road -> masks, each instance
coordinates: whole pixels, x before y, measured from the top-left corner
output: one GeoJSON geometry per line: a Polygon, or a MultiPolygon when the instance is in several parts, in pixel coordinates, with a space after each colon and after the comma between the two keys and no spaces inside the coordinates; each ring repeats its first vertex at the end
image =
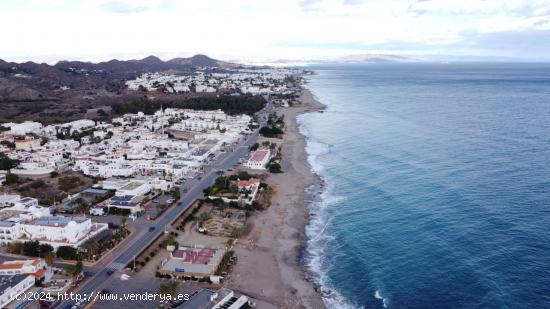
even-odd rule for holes
{"type": "MultiPolygon", "coordinates": [[[[99,293],[104,285],[111,280],[120,280],[114,273],[111,277],[106,273],[110,270],[118,271],[124,268],[145,248],[164,231],[165,227],[189,208],[196,199],[203,197],[203,190],[213,184],[218,176],[217,170],[227,170],[237,164],[240,159],[247,156],[250,146],[254,144],[259,138],[259,129],[247,135],[236,147],[233,151],[227,151],[221,154],[203,173],[202,178],[190,180],[187,186],[189,186],[187,192],[182,194],[182,197],[158,218],[153,222],[147,221],[141,217],[142,222],[138,222],[144,227],[135,232],[128,238],[121,243],[118,247],[95,266],[85,269],[96,273],[92,277],[88,279],[78,288],[73,292],[82,295],[87,295],[99,293]],[[149,230],[154,227],[153,231],[149,230]]],[[[65,308],[75,304],[75,301],[65,301],[58,304],[56,307],[65,308]]],[[[257,114],[263,114],[269,112],[272,107],[272,103],[268,100],[266,107],[257,114]]],[[[260,127],[265,125],[264,117],[259,117],[260,127]]]]}

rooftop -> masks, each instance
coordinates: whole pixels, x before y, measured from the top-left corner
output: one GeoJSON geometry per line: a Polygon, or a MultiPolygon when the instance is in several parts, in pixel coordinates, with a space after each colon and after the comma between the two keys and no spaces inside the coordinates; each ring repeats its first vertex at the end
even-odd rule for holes
{"type": "Polygon", "coordinates": [[[180,305],[175,308],[180,309],[204,309],[211,308],[214,304],[214,302],[210,301],[211,297],[216,294],[214,291],[203,289],[190,297],[189,300],[180,305]]]}
{"type": "Polygon", "coordinates": [[[25,265],[34,266],[38,265],[41,261],[38,257],[37,259],[31,260],[27,260],[7,261],[5,262],[0,264],[0,270],[19,269],[25,266],[25,265]]]}
{"type": "Polygon", "coordinates": [[[82,193],[94,194],[101,195],[105,194],[109,192],[108,190],[92,188],[85,189],[82,193]]]}
{"type": "Polygon", "coordinates": [[[28,277],[30,275],[22,274],[17,274],[19,275],[7,276],[0,276],[0,294],[3,294],[5,290],[14,286],[20,283],[28,277]]]}
{"type": "Polygon", "coordinates": [[[121,190],[133,190],[137,188],[138,188],[143,185],[143,183],[134,181],[132,181],[120,189],[121,190]]]}
{"type": "Polygon", "coordinates": [[[11,227],[15,225],[15,223],[14,222],[6,221],[0,221],[0,227],[11,227]]]}
{"type": "Polygon", "coordinates": [[[88,219],[84,217],[70,217],[54,216],[51,216],[47,217],[42,217],[37,219],[32,222],[30,222],[30,224],[47,226],[64,226],[68,224],[72,221],[79,223],[85,222],[88,219]]]}
{"type": "Polygon", "coordinates": [[[253,178],[252,178],[248,180],[239,180],[238,182],[238,186],[239,188],[243,187],[247,187],[260,182],[259,179],[253,178]]]}
{"type": "Polygon", "coordinates": [[[262,161],[266,158],[265,157],[269,155],[269,151],[267,150],[257,150],[252,153],[250,157],[250,161],[262,161]]]}

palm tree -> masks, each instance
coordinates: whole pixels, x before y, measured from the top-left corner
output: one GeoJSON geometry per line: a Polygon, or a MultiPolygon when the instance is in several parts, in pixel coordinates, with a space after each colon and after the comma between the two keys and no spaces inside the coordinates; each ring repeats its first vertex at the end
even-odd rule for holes
{"type": "Polygon", "coordinates": [[[50,252],[48,253],[47,253],[45,257],[45,261],[48,266],[52,266],[55,260],[55,254],[54,252],[50,252]]]}
{"type": "Polygon", "coordinates": [[[77,261],[77,263],[67,268],[67,272],[74,278],[80,275],[83,269],[83,266],[82,261],[77,261]]]}

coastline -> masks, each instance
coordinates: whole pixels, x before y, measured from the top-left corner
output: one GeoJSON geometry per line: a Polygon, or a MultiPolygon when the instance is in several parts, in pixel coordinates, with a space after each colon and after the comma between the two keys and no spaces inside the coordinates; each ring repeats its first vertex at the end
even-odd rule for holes
{"type": "Polygon", "coordinates": [[[318,286],[314,283],[304,262],[304,254],[306,243],[305,230],[309,220],[311,194],[308,189],[322,184],[320,177],[313,172],[308,160],[306,149],[306,137],[300,132],[297,117],[302,114],[322,111],[326,106],[315,100],[308,88],[302,87],[299,103],[291,107],[275,110],[285,116],[285,132],[282,142],[283,149],[282,174],[271,174],[267,181],[274,189],[271,206],[266,210],[254,214],[249,218],[250,226],[246,234],[235,247],[239,260],[228,283],[228,287],[242,292],[262,301],[280,308],[324,308],[325,306],[318,286]]]}

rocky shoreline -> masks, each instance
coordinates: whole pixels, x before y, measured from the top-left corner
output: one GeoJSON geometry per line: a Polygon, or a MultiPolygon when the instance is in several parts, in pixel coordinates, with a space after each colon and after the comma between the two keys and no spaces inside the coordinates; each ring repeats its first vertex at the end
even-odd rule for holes
{"type": "Polygon", "coordinates": [[[298,104],[276,111],[284,115],[286,120],[284,137],[282,141],[283,153],[282,166],[284,173],[270,175],[268,182],[274,189],[271,207],[264,211],[254,214],[250,219],[252,227],[249,233],[243,237],[235,248],[239,260],[228,283],[229,287],[279,308],[325,308],[320,287],[316,285],[305,263],[307,255],[305,229],[309,221],[309,204],[312,198],[309,188],[322,185],[322,179],[313,172],[307,160],[306,139],[300,132],[296,117],[302,114],[321,111],[326,107],[314,99],[309,89],[303,88],[298,104]]]}

